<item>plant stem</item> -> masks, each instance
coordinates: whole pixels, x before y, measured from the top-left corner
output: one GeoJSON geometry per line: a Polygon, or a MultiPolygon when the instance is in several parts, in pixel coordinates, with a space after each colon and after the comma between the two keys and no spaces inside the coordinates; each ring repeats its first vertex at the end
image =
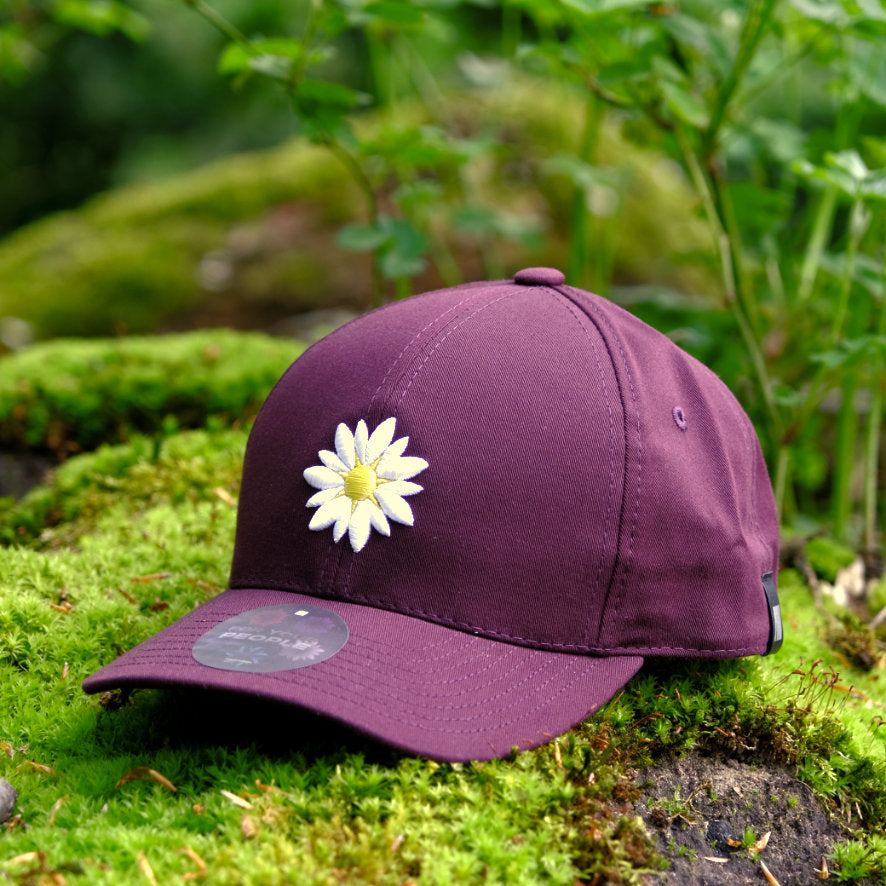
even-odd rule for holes
{"type": "Polygon", "coordinates": [[[503,2],[502,7],[502,58],[509,60],[513,59],[519,47],[522,36],[522,10],[519,5],[509,2],[503,2]]]}
{"type": "Polygon", "coordinates": [[[842,401],[839,414],[837,431],[836,450],[834,456],[834,475],[832,495],[832,506],[834,518],[834,533],[837,539],[846,540],[849,520],[852,508],[852,475],[855,464],[855,451],[857,436],[858,417],[855,411],[855,395],[858,384],[858,373],[850,370],[845,376],[842,386],[842,401]]]}
{"type": "Polygon", "coordinates": [[[837,186],[829,185],[823,193],[816,215],[813,228],[803,260],[797,292],[797,300],[801,304],[807,301],[812,292],[825,247],[826,241],[831,230],[838,194],[837,186]]]}
{"type": "MultiPolygon", "coordinates": [[[[363,193],[367,203],[367,212],[370,224],[377,224],[379,217],[379,207],[377,194],[365,170],[356,157],[340,142],[331,137],[323,144],[339,159],[349,172],[363,193]]],[[[384,301],[384,280],[380,267],[379,256],[375,251],[372,256],[372,303],[374,307],[380,306],[384,301]]]]}
{"type": "Polygon", "coordinates": [[[679,123],[674,130],[692,180],[702,200],[716,250],[720,260],[726,302],[737,324],[744,344],[751,360],[759,390],[762,395],[770,425],[771,441],[776,445],[782,441],[782,422],[775,400],[772,384],[761,348],[748,321],[736,290],[736,278],[732,262],[732,245],[716,207],[711,185],[682,127],[679,123]]]}
{"type": "Polygon", "coordinates": [[[783,444],[779,446],[776,462],[775,478],[773,484],[776,509],[780,521],[783,525],[788,522],[786,511],[786,496],[787,482],[790,470],[790,461],[791,449],[789,445],[783,444]]]}
{"type": "Polygon", "coordinates": [[[202,0],[181,0],[185,5],[190,7],[226,37],[230,40],[242,46],[251,55],[255,55],[256,51],[246,36],[229,20],[215,9],[202,0]]]}
{"type": "MultiPolygon", "coordinates": [[[[577,285],[595,289],[599,281],[596,280],[591,258],[591,220],[586,189],[582,185],[577,183],[573,191],[570,227],[571,233],[570,253],[568,270],[569,278],[577,285]]],[[[578,159],[584,164],[593,165],[596,154],[602,115],[599,102],[593,92],[589,90],[585,103],[584,124],[578,150],[578,159]]]]}
{"type": "MultiPolygon", "coordinates": [[[[882,349],[874,358],[871,369],[871,396],[865,454],[865,470],[863,512],[864,516],[863,531],[863,546],[866,551],[872,552],[878,548],[878,506],[879,455],[881,445],[884,399],[884,385],[883,376],[884,362],[882,349]]],[[[879,312],[876,335],[880,337],[886,336],[886,266],[881,276],[881,286],[879,312]]],[[[884,257],[884,249],[879,258],[883,268],[884,257]]]]}
{"type": "Polygon", "coordinates": [[[714,101],[709,123],[702,137],[701,155],[705,161],[715,153],[718,133],[724,121],[727,110],[734,95],[737,91],[768,25],[777,0],[758,0],[751,9],[743,27],[735,60],[729,73],[722,83],[714,101]]]}
{"type": "Polygon", "coordinates": [[[840,340],[848,310],[856,261],[859,248],[864,232],[860,225],[856,223],[857,216],[864,211],[864,206],[861,200],[856,200],[851,208],[849,229],[850,233],[845,259],[839,299],[832,326],[830,340],[832,346],[836,345],[840,340]]]}
{"type": "MultiPolygon", "coordinates": [[[[872,393],[868,422],[865,456],[865,470],[863,508],[864,517],[863,546],[866,551],[874,551],[879,547],[878,518],[878,491],[880,446],[882,431],[884,397],[883,386],[883,360],[881,356],[876,360],[873,368],[872,393]]],[[[883,321],[886,311],[881,311],[880,335],[886,334],[886,325],[883,321]]]]}

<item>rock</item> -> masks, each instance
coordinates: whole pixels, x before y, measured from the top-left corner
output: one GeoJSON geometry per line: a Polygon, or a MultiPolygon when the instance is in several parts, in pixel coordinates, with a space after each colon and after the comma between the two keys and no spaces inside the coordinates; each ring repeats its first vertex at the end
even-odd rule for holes
{"type": "Polygon", "coordinates": [[[0,778],[0,825],[9,819],[16,804],[18,797],[18,793],[14,787],[4,779],[0,778]]]}

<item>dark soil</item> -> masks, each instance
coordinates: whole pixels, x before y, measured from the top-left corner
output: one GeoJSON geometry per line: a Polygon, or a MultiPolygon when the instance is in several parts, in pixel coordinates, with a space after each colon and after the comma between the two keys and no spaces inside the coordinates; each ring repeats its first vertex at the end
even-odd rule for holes
{"type": "Polygon", "coordinates": [[[48,457],[29,453],[10,453],[0,452],[0,497],[8,496],[19,497],[35,486],[43,482],[47,471],[57,463],[48,457]]]}
{"type": "Polygon", "coordinates": [[[780,886],[802,886],[819,882],[823,857],[832,853],[834,844],[850,838],[849,832],[827,812],[810,788],[781,766],[756,765],[693,753],[681,759],[664,759],[642,773],[637,781],[643,794],[635,807],[652,834],[657,834],[657,849],[671,864],[658,882],[683,886],[717,886],[723,884],[767,884],[761,860],[780,886]],[[755,854],[737,844],[759,841],[769,831],[767,846],[755,854]]]}

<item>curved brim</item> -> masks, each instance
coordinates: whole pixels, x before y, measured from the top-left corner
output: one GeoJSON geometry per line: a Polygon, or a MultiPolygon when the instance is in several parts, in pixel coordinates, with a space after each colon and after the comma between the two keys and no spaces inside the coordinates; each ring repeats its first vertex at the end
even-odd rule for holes
{"type": "Polygon", "coordinates": [[[607,702],[640,668],[644,659],[635,656],[601,657],[543,651],[488,639],[411,617],[366,606],[279,591],[235,589],[224,592],[90,676],[82,686],[89,693],[120,687],[187,686],[223,690],[295,705],[335,719],[403,751],[443,761],[488,760],[544,744],[574,726],[607,702]],[[339,616],[348,625],[348,641],[334,656],[306,667],[267,673],[247,673],[204,666],[192,658],[192,647],[205,633],[223,621],[253,609],[294,604],[321,606],[339,616]]]}

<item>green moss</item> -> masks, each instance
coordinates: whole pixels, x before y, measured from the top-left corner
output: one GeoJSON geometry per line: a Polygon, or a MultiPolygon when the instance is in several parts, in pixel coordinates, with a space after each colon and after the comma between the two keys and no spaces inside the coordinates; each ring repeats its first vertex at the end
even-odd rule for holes
{"type": "MultiPolygon", "coordinates": [[[[319,148],[295,141],[273,150],[225,159],[196,172],[99,196],[81,209],[41,220],[0,243],[0,317],[15,316],[31,323],[39,337],[139,333],[190,323],[255,322],[297,310],[342,305],[365,307],[371,303],[371,276],[366,258],[341,250],[336,235],[345,223],[365,221],[365,200],[333,155],[319,148]],[[221,281],[206,271],[207,258],[222,268],[221,281]]],[[[550,144],[567,154],[578,146],[584,98],[566,89],[553,98],[548,83],[516,78],[507,89],[450,95],[440,104],[440,123],[450,131],[484,136],[490,148],[476,151],[457,175],[445,175],[426,224],[439,253],[455,255],[455,271],[429,272],[415,281],[416,288],[432,288],[445,276],[479,277],[505,275],[526,264],[566,265],[574,187],[551,160],[550,144]],[[488,215],[492,207],[500,218],[481,232],[460,232],[458,220],[466,211],[488,215]],[[465,182],[471,198],[466,208],[465,182]]],[[[671,164],[626,142],[612,120],[601,129],[600,164],[621,168],[627,180],[617,216],[607,221],[618,282],[668,284],[692,292],[717,290],[699,255],[710,246],[707,231],[695,214],[690,186],[671,164]]],[[[386,121],[371,116],[358,121],[364,137],[384,141],[386,121]]],[[[427,122],[425,111],[404,107],[398,125],[407,128],[427,122]]]]}
{"type": "Polygon", "coordinates": [[[866,840],[850,840],[835,846],[833,854],[829,856],[836,867],[834,874],[837,882],[853,882],[867,877],[877,882],[886,882],[886,836],[872,835],[866,840]]]}
{"type": "Polygon", "coordinates": [[[841,878],[856,870],[878,877],[883,853],[876,835],[886,824],[886,732],[877,721],[884,697],[879,673],[851,668],[828,648],[820,616],[797,572],[782,571],[779,585],[786,625],[785,647],[772,658],[649,663],[605,709],[548,746],[490,763],[451,766],[403,756],[304,712],[211,693],[150,690],[88,698],[78,685],[89,673],[187,613],[225,586],[233,544],[236,499],[246,428],[221,428],[167,434],[161,441],[140,437],[69,459],[46,486],[19,502],[19,518],[32,520],[25,537],[9,521],[0,521],[14,540],[37,541],[0,548],[0,772],[21,794],[14,817],[0,832],[0,874],[15,885],[63,879],[70,884],[143,885],[148,865],[159,883],[197,875],[218,884],[383,884],[645,882],[663,863],[634,811],[636,770],[654,758],[695,748],[760,764],[788,763],[861,831],[833,852],[841,878]],[[120,780],[135,767],[150,767],[172,782],[174,791],[153,780],[120,780]],[[223,790],[245,799],[248,809],[233,803],[223,790]]]}
{"type": "Polygon", "coordinates": [[[873,587],[870,593],[869,600],[869,607],[872,615],[876,615],[886,607],[886,575],[884,575],[873,587]]]}
{"type": "Polygon", "coordinates": [[[291,144],[275,150],[225,159],[197,172],[176,177],[164,182],[134,186],[98,197],[79,210],[50,217],[21,230],[0,245],[0,316],[15,316],[31,322],[39,336],[100,335],[154,331],[173,318],[190,315],[212,297],[196,283],[200,262],[207,253],[226,247],[229,231],[238,222],[252,219],[279,205],[294,201],[321,220],[344,219],[357,197],[342,179],[333,158],[315,147],[291,144]]]}
{"type": "Polygon", "coordinates": [[[73,458],[53,472],[47,483],[33,490],[18,502],[0,502],[0,541],[9,544],[36,544],[45,548],[74,544],[80,537],[116,520],[126,520],[128,514],[162,502],[175,503],[205,499],[233,504],[238,492],[247,433],[245,429],[183,432],[160,440],[139,437],[125,444],[101,446],[96,452],[73,458]]]}
{"type": "Polygon", "coordinates": [[[15,449],[49,450],[61,456],[104,443],[123,440],[135,433],[161,434],[173,427],[201,427],[211,421],[224,424],[239,421],[255,413],[277,379],[304,347],[291,341],[273,339],[262,335],[213,330],[155,338],[130,338],[88,341],[62,340],[39,344],[0,359],[0,445],[15,449]]]}
{"type": "Polygon", "coordinates": [[[831,583],[835,581],[838,572],[851,564],[856,558],[855,552],[847,546],[827,536],[816,536],[808,541],[806,545],[806,555],[812,568],[818,576],[831,583]]]}

